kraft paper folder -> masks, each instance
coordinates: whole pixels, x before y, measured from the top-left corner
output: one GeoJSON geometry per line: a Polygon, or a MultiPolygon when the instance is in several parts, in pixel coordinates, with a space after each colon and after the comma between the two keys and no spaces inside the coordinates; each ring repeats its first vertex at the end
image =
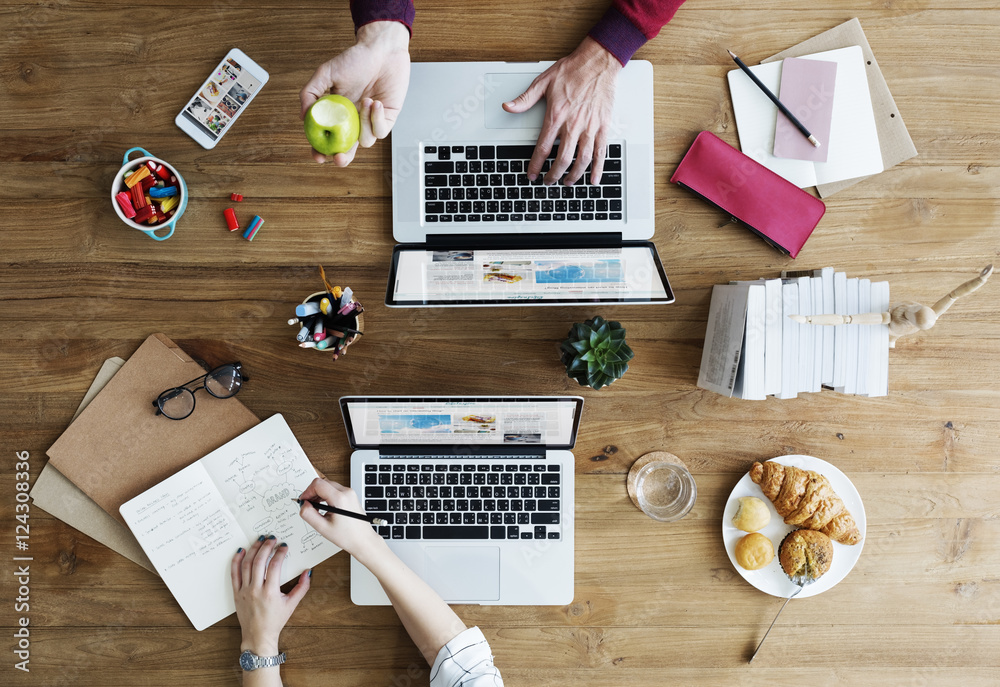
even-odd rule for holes
{"type": "Polygon", "coordinates": [[[258,424],[259,420],[236,398],[218,399],[203,391],[196,393],[196,409],[188,418],[177,422],[156,414],[152,403],[161,392],[204,374],[205,370],[163,334],[152,334],[136,351],[47,452],[50,464],[66,477],[107,513],[124,525],[119,509],[122,504],[258,424]]]}
{"type": "MultiPolygon", "coordinates": [[[[917,151],[910,137],[858,19],[854,18],[846,22],[777,54],[762,60],[762,64],[790,57],[800,57],[805,55],[857,45],[861,47],[864,58],[884,169],[888,169],[917,155],[917,151]]],[[[859,177],[841,181],[817,185],[817,191],[822,198],[851,186],[869,177],[859,177]]]]}
{"type": "MultiPolygon", "coordinates": [[[[131,532],[105,511],[50,464],[46,463],[29,492],[33,505],[62,521],[155,574],[154,567],[131,532]]],[[[115,357],[105,361],[74,416],[74,420],[125,363],[123,359],[115,357]]]]}

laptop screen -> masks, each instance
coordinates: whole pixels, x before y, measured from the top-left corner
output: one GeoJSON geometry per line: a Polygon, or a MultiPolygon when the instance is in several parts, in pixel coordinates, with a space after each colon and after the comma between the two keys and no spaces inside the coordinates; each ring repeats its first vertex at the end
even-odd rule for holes
{"type": "Polygon", "coordinates": [[[372,448],[393,444],[434,444],[505,445],[510,446],[543,445],[549,448],[572,448],[575,442],[583,400],[579,397],[454,397],[341,397],[340,402],[350,442],[354,448],[372,448]]]}
{"type": "Polygon", "coordinates": [[[386,298],[386,305],[399,307],[416,306],[552,305],[607,303],[672,303],[674,297],[653,244],[648,241],[614,247],[589,248],[575,247],[512,249],[466,249],[397,245],[394,250],[386,298]]]}

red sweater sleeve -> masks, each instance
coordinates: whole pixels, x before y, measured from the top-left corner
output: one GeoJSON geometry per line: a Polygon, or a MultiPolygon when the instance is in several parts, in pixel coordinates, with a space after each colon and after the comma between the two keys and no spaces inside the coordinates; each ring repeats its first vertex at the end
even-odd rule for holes
{"type": "Polygon", "coordinates": [[[684,0],[613,0],[613,4],[594,28],[590,31],[589,35],[611,53],[624,65],[643,44],[657,35],[662,27],[672,18],[684,0]]]}
{"type": "Polygon", "coordinates": [[[413,0],[350,0],[350,8],[356,31],[363,25],[377,21],[398,21],[406,26],[412,36],[412,26],[415,15],[413,0]]]}

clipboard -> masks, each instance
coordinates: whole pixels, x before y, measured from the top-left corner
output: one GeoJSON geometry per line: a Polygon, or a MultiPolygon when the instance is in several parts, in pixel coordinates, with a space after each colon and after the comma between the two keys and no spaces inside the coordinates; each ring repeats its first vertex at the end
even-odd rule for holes
{"type": "MultiPolygon", "coordinates": [[[[865,60],[866,70],[884,169],[888,169],[913,157],[918,154],[890,92],[858,19],[854,18],[846,22],[777,54],[762,60],[761,64],[781,60],[787,57],[796,57],[856,45],[860,46],[865,60]]],[[[827,197],[870,177],[858,177],[852,179],[817,185],[817,191],[821,197],[827,197]]]]}
{"type": "MultiPolygon", "coordinates": [[[[131,532],[107,513],[48,462],[43,467],[29,492],[32,501],[32,505],[62,521],[153,573],[157,574],[154,567],[131,532]]],[[[77,417],[96,395],[125,363],[123,359],[115,357],[105,361],[79,407],[73,419],[77,417]]]]}
{"type": "Polygon", "coordinates": [[[153,402],[160,393],[204,374],[205,370],[165,335],[159,332],[148,337],[47,452],[50,464],[106,512],[124,526],[119,509],[122,504],[258,424],[260,420],[236,398],[218,399],[206,393],[197,393],[195,411],[186,419],[177,421],[156,415],[153,402]]]}

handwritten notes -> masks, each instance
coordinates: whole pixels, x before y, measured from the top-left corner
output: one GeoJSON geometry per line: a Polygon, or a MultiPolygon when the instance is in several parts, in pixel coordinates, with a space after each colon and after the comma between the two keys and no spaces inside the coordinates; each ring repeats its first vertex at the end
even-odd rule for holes
{"type": "Polygon", "coordinates": [[[282,568],[282,584],[340,551],[299,518],[297,505],[293,500],[317,475],[282,416],[277,414],[123,505],[120,511],[142,547],[196,629],[201,630],[235,612],[230,576],[230,562],[239,547],[248,548],[260,535],[271,536],[288,545],[288,557],[282,568]]]}

